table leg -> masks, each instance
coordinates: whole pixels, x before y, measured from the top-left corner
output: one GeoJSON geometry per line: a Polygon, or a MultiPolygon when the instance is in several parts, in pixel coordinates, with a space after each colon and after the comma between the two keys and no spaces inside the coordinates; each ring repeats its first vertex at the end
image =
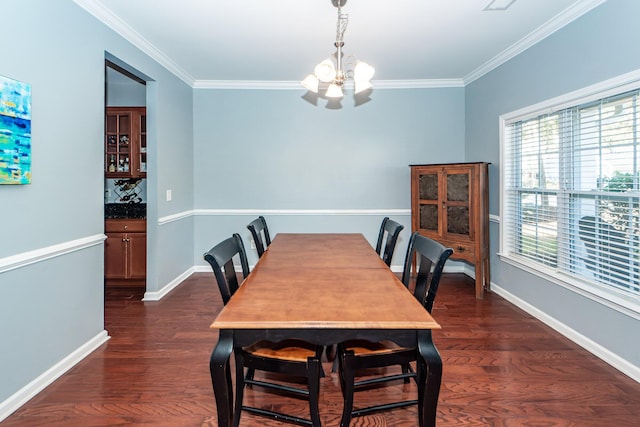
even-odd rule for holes
{"type": "Polygon", "coordinates": [[[233,405],[233,397],[231,375],[229,359],[233,346],[233,335],[231,330],[221,330],[219,336],[218,342],[212,353],[210,361],[210,370],[213,389],[216,401],[218,420],[218,427],[229,427],[232,425],[233,405]]]}
{"type": "Polygon", "coordinates": [[[423,385],[421,383],[418,388],[419,422],[420,427],[435,427],[436,423],[437,407],[442,375],[442,360],[432,340],[431,330],[422,330],[418,332],[418,350],[419,356],[423,359],[417,363],[422,362],[425,370],[422,375],[422,379],[427,383],[423,385]]]}

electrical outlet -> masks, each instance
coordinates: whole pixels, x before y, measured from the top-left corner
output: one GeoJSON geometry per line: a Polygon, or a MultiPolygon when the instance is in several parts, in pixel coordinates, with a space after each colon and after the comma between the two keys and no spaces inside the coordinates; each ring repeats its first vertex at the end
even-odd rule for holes
{"type": "Polygon", "coordinates": [[[250,248],[252,249],[256,249],[255,241],[252,238],[250,241],[250,248]]]}
{"type": "Polygon", "coordinates": [[[111,199],[112,195],[111,189],[105,189],[105,198],[110,199],[111,199]]]}
{"type": "Polygon", "coordinates": [[[172,190],[168,189],[167,191],[166,189],[166,201],[168,202],[172,200],[172,190]]]}

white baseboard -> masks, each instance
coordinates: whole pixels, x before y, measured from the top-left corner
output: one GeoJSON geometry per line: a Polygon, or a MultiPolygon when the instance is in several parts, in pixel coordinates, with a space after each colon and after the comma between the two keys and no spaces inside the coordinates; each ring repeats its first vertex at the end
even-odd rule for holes
{"type": "Polygon", "coordinates": [[[490,290],[526,312],[558,332],[578,345],[634,380],[640,383],[640,367],[634,365],[628,361],[561,322],[530,304],[519,298],[492,282],[490,290]]]}
{"type": "Polygon", "coordinates": [[[61,376],[91,353],[110,338],[106,330],[101,332],[36,378],[17,392],[4,401],[0,403],[0,422],[1,422],[61,376]]]}
{"type": "Polygon", "coordinates": [[[180,275],[174,279],[158,291],[146,291],[143,297],[143,301],[158,301],[168,294],[172,290],[176,287],[192,274],[197,271],[195,267],[191,267],[180,275]]]}
{"type": "MultiPolygon", "coordinates": [[[[578,332],[551,316],[507,291],[491,281],[490,290],[514,305],[526,312],[583,348],[637,382],[640,382],[640,367],[634,365],[625,359],[578,332]]],[[[467,265],[464,272],[466,275],[475,279],[475,272],[473,267],[467,265]]]]}

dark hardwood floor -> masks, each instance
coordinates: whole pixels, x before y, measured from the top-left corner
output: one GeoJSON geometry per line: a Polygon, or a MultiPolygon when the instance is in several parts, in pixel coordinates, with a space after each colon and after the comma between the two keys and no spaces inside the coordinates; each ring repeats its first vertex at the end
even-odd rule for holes
{"type": "MultiPolygon", "coordinates": [[[[438,426],[492,426],[499,427],[640,426],[640,385],[491,292],[481,301],[475,300],[472,280],[460,274],[447,274],[443,279],[432,314],[444,328],[434,333],[434,340],[443,357],[444,371],[438,409],[438,426]]],[[[109,291],[105,305],[105,323],[111,339],[79,364],[1,423],[2,427],[21,426],[105,426],[128,425],[181,426],[216,426],[216,415],[208,364],[218,334],[208,327],[223,305],[211,274],[197,273],[159,302],[140,302],[142,292],[128,289],[109,291]]],[[[324,426],[338,426],[342,407],[338,381],[328,362],[323,365],[328,375],[322,380],[320,410],[324,426]]],[[[417,425],[416,408],[407,408],[354,419],[352,427],[411,427],[417,425]]],[[[416,394],[415,384],[401,384],[356,394],[356,403],[368,400],[416,394]]],[[[307,404],[247,390],[245,398],[254,403],[262,400],[303,415],[307,414],[307,404]]],[[[280,426],[284,424],[243,413],[241,426],[280,426]]]]}

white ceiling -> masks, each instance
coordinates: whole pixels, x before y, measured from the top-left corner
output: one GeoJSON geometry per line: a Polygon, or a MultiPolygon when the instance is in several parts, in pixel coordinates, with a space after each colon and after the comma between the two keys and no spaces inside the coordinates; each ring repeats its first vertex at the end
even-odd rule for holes
{"type": "MultiPolygon", "coordinates": [[[[179,0],[73,0],[136,45],[190,85],[203,87],[235,82],[289,83],[300,81],[320,61],[335,52],[337,10],[329,0],[179,0]]],[[[342,11],[350,16],[344,39],[344,55],[353,55],[377,68],[374,81],[398,85],[404,82],[437,82],[462,85],[474,80],[606,0],[348,0],[342,11]],[[486,10],[502,4],[511,5],[505,10],[486,10]]]]}

